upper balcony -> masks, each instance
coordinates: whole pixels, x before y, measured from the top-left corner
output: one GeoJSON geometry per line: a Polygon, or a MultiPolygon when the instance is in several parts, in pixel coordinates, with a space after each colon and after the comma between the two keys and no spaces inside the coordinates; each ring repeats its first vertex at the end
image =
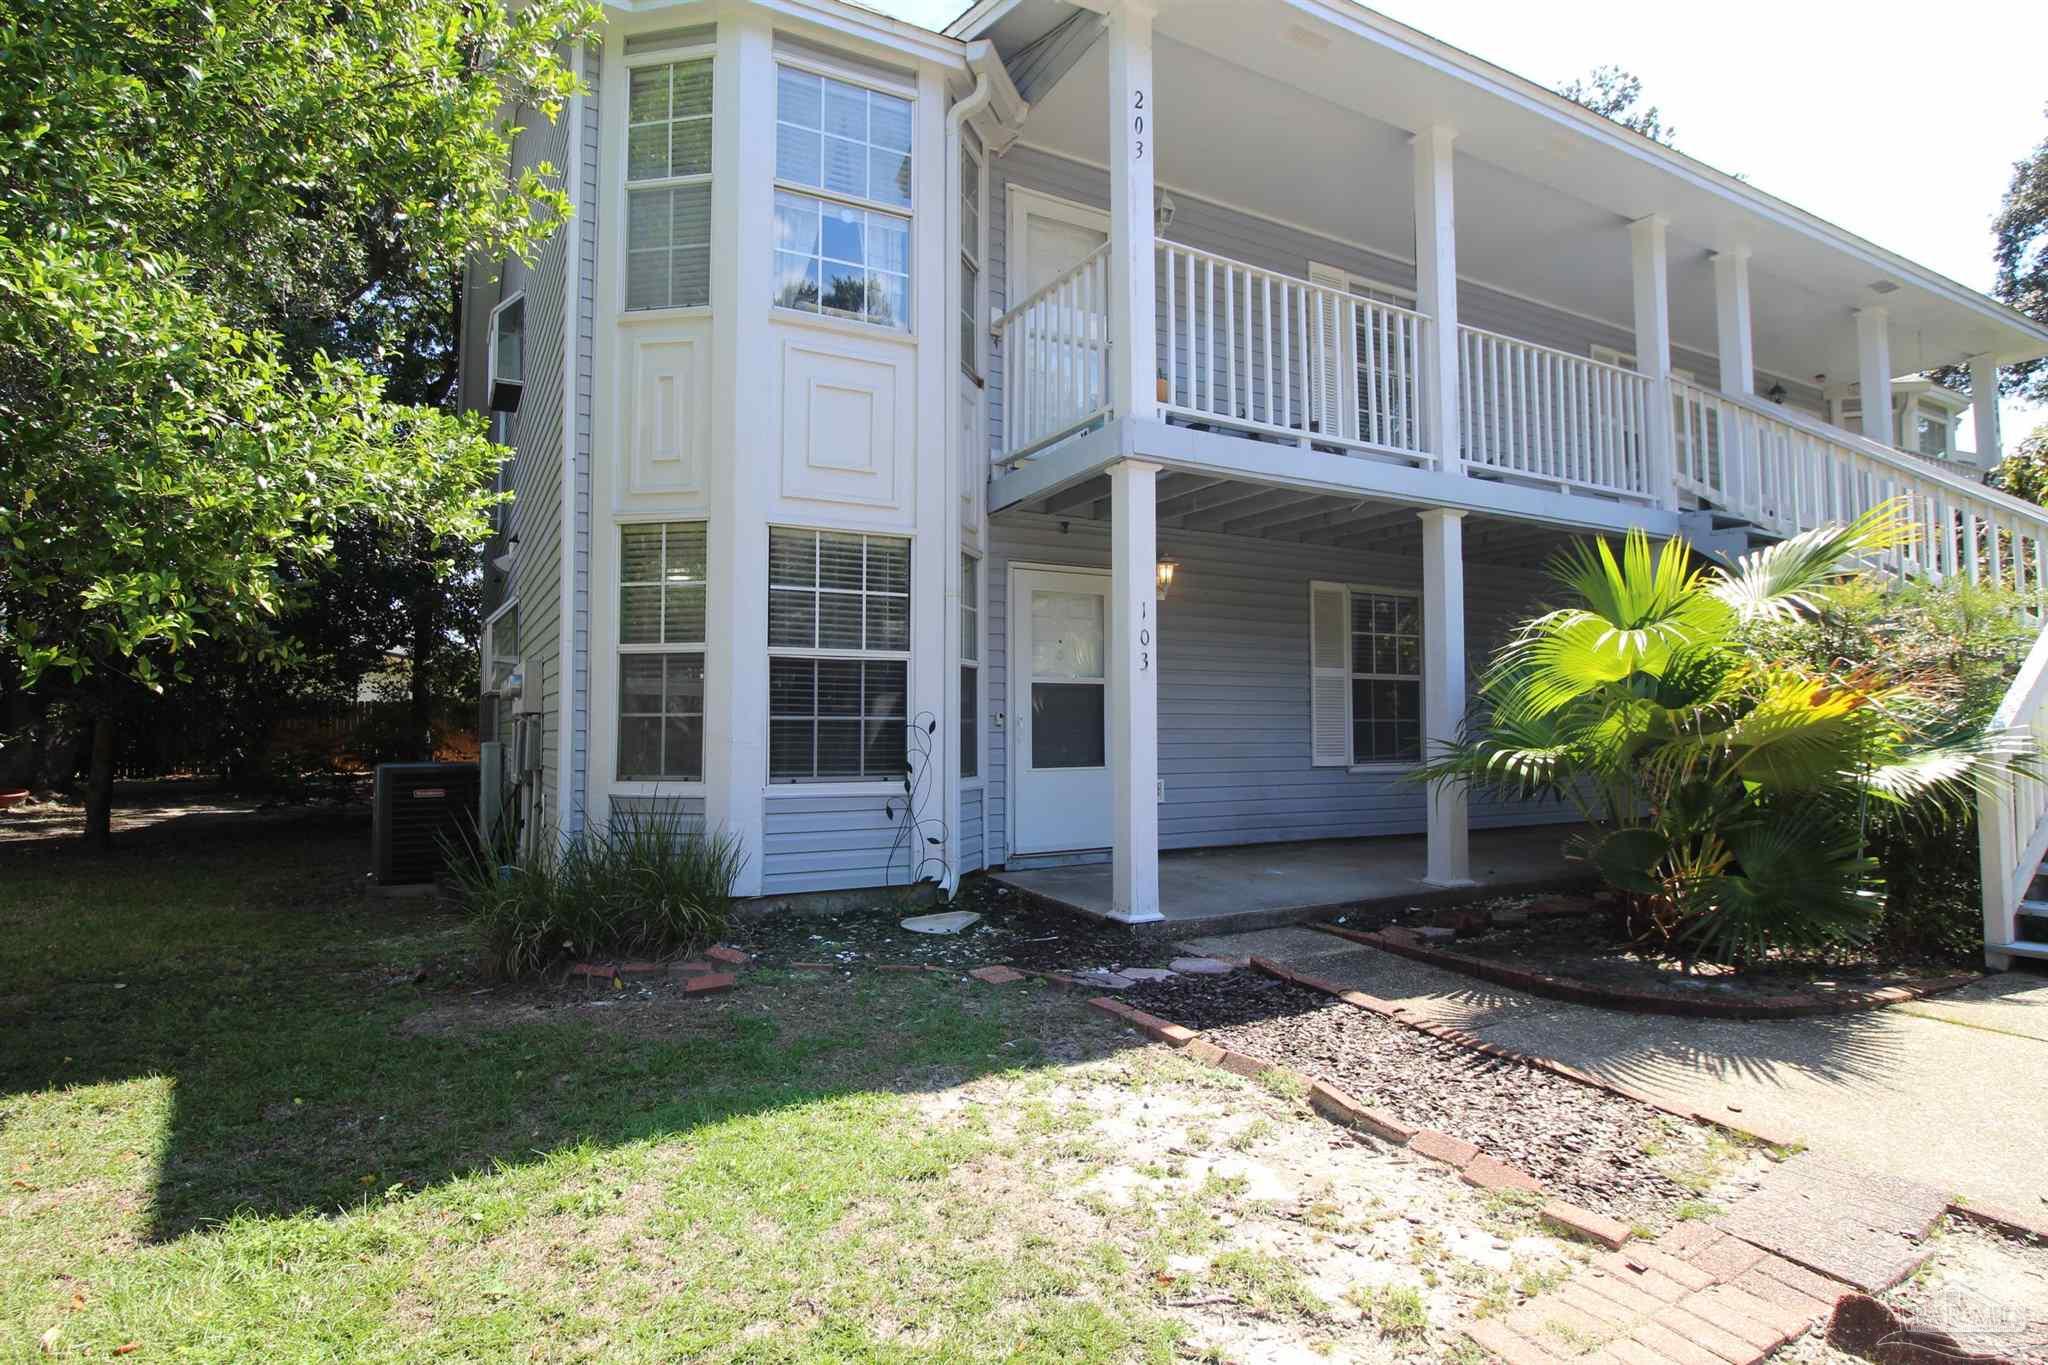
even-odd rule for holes
{"type": "MultiPolygon", "coordinates": [[[[989,204],[993,344],[988,375],[998,510],[1043,492],[1047,479],[1023,471],[1071,452],[1104,422],[1162,427],[1203,458],[1411,505],[1435,501],[1572,524],[1558,498],[1605,509],[1592,524],[1672,525],[1686,511],[1777,536],[1894,495],[1909,497],[1934,527],[1942,514],[2048,535],[2040,512],[1986,490],[1970,467],[1920,457],[1914,403],[1892,403],[1894,377],[1967,364],[1987,393],[2001,365],[2048,352],[2048,333],[1990,300],[1512,76],[1362,9],[1328,0],[992,1],[975,11],[1033,105],[1020,146],[994,163],[1000,201],[989,204]],[[1074,221],[1038,239],[1017,200],[1026,189],[1067,202],[1074,221]],[[1861,433],[1838,426],[1846,401],[1861,403],[1861,433]]],[[[1980,458],[1995,458],[1995,403],[1979,402],[1980,458]]]]}

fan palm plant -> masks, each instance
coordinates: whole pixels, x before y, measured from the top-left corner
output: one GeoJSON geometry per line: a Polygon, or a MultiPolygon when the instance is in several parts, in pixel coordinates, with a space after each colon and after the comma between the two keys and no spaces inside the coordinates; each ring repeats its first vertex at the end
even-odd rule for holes
{"type": "Polygon", "coordinates": [[[1654,547],[1640,531],[1627,535],[1618,557],[1608,541],[1579,544],[1559,557],[1551,571],[1570,604],[1530,619],[1504,646],[1480,681],[1472,715],[1458,740],[1439,749],[1418,776],[1425,781],[1457,781],[1510,797],[1552,797],[1576,806],[1588,827],[1573,850],[1633,903],[1655,939],[1682,956],[1742,963],[1774,950],[1809,950],[1862,939],[1874,928],[1884,892],[1865,838],[1875,815],[1945,820],[1969,809],[1968,798],[2016,757],[2013,741],[1953,721],[1951,708],[1907,685],[1860,674],[1838,675],[1748,648],[1746,627],[1814,613],[1834,588],[1911,534],[1897,506],[1885,504],[1846,526],[1819,528],[1721,566],[1702,566],[1682,539],[1654,547]]]}

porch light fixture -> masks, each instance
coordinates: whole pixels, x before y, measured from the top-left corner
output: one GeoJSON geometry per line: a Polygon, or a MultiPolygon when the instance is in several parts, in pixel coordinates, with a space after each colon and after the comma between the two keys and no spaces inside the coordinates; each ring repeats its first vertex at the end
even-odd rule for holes
{"type": "Polygon", "coordinates": [[[1173,223],[1177,213],[1177,205],[1171,195],[1162,195],[1155,210],[1155,230],[1162,235],[1173,223]]]}
{"type": "Polygon", "coordinates": [[[1156,567],[1157,599],[1162,602],[1166,600],[1174,582],[1178,566],[1176,561],[1169,559],[1158,560],[1156,567]]]}
{"type": "Polygon", "coordinates": [[[1789,394],[1782,383],[1774,383],[1765,395],[1772,403],[1782,405],[1789,394]]]}

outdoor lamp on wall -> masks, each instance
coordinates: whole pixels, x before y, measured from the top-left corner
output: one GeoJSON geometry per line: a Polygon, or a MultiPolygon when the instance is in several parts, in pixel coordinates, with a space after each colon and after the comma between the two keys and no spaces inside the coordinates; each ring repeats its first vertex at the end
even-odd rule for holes
{"type": "Polygon", "coordinates": [[[1155,227],[1157,232],[1162,234],[1172,226],[1177,213],[1177,206],[1171,195],[1162,195],[1159,200],[1155,209],[1155,227]]]}
{"type": "Polygon", "coordinates": [[[1177,562],[1169,559],[1161,559],[1156,566],[1157,600],[1162,601],[1166,600],[1173,585],[1178,567],[1177,562]]]}
{"type": "Polygon", "coordinates": [[[1765,395],[1772,403],[1782,405],[1787,397],[1787,391],[1781,383],[1774,383],[1765,395]]]}

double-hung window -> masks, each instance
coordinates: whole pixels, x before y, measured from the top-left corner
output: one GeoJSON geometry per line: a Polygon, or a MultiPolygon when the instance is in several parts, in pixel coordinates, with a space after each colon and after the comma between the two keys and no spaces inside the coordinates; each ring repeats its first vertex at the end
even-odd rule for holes
{"type": "Polygon", "coordinates": [[[1311,693],[1313,757],[1317,765],[1413,764],[1421,761],[1422,630],[1420,600],[1416,594],[1319,582],[1311,585],[1311,693]]]}
{"type": "Polygon", "coordinates": [[[906,98],[785,64],[778,71],[774,303],[780,307],[858,320],[900,331],[910,330],[913,103],[906,98]]]}
{"type": "Polygon", "coordinates": [[[981,373],[979,312],[979,285],[982,271],[980,232],[980,166],[963,143],[961,150],[961,365],[971,375],[977,376],[981,373]]]}
{"type": "Polygon", "coordinates": [[[710,302],[711,176],[713,61],[708,57],[631,67],[627,124],[626,309],[706,306],[710,302]]]}
{"type": "Polygon", "coordinates": [[[768,572],[769,701],[770,707],[769,764],[771,781],[899,779],[905,774],[910,650],[910,541],[889,537],[771,527],[768,572]]]}
{"type": "Polygon", "coordinates": [[[621,528],[617,778],[622,781],[700,781],[703,775],[704,658],[706,635],[706,524],[701,521],[629,525],[621,528]]]}
{"type": "Polygon", "coordinates": [[[979,682],[980,629],[979,559],[963,554],[961,594],[961,659],[958,702],[960,714],[960,773],[963,778],[978,778],[980,693],[979,682]]]}

